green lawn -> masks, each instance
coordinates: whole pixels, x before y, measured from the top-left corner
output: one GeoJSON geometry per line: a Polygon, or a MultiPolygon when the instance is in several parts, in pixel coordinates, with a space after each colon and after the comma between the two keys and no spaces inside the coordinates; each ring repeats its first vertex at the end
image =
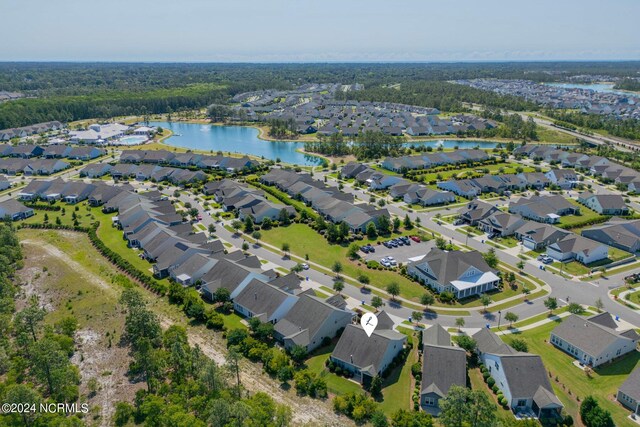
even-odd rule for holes
{"type": "MultiPolygon", "coordinates": [[[[425,291],[421,285],[406,278],[393,271],[387,270],[370,270],[361,262],[348,260],[347,254],[348,244],[329,244],[324,237],[308,226],[303,224],[292,224],[286,227],[277,227],[270,230],[262,230],[262,236],[261,240],[278,248],[282,247],[282,243],[289,243],[291,252],[300,257],[309,256],[309,260],[331,269],[337,260],[343,264],[343,274],[355,278],[362,273],[368,275],[371,281],[371,286],[384,290],[388,284],[395,281],[400,285],[401,296],[418,302],[420,297],[425,291]]],[[[404,234],[420,234],[414,230],[404,234]]],[[[361,244],[369,242],[376,243],[365,238],[361,244]]],[[[378,241],[386,240],[380,237],[378,241]]]]}
{"type": "Polygon", "coordinates": [[[566,198],[570,203],[580,208],[580,215],[570,215],[562,216],[559,221],[559,225],[567,226],[571,228],[573,226],[586,221],[594,220],[605,217],[590,209],[580,204],[576,201],[570,198],[566,198]]]}
{"type": "MultiPolygon", "coordinates": [[[[581,400],[590,395],[596,397],[603,408],[611,412],[617,426],[629,426],[634,425],[626,418],[629,412],[613,400],[614,395],[621,384],[639,363],[640,359],[640,353],[634,352],[606,366],[596,369],[591,378],[574,366],[572,357],[556,348],[547,342],[551,331],[557,325],[556,321],[530,330],[520,332],[517,336],[524,339],[528,344],[529,352],[540,355],[547,369],[552,373],[554,389],[562,401],[572,403],[566,408],[576,421],[580,415],[576,412],[579,404],[575,399],[577,395],[581,400]],[[558,381],[554,381],[557,376],[558,381]]],[[[506,343],[514,337],[513,336],[501,336],[506,343]]]]}
{"type": "Polygon", "coordinates": [[[515,237],[511,236],[506,236],[508,237],[496,237],[494,240],[498,243],[502,245],[507,247],[512,248],[517,246],[519,242],[515,237]]]}
{"type": "Polygon", "coordinates": [[[335,394],[345,394],[351,392],[359,393],[362,392],[362,387],[355,382],[334,374],[328,371],[325,366],[325,362],[329,357],[335,346],[333,344],[329,346],[320,348],[313,352],[311,357],[306,361],[306,365],[309,370],[320,375],[325,379],[327,386],[329,392],[335,394]]]}
{"type": "Polygon", "coordinates": [[[565,145],[575,145],[577,142],[575,137],[564,132],[547,128],[542,126],[538,126],[536,130],[538,137],[539,141],[544,142],[555,143],[565,145]]]}
{"type": "Polygon", "coordinates": [[[413,347],[404,365],[395,368],[383,382],[383,399],[380,405],[380,409],[388,416],[390,416],[399,409],[408,409],[412,406],[411,397],[413,391],[412,384],[411,366],[418,361],[417,346],[413,347]]]}
{"type": "Polygon", "coordinates": [[[437,180],[440,181],[445,181],[455,177],[456,178],[462,178],[485,175],[487,169],[489,173],[496,174],[508,174],[517,173],[517,167],[523,168],[523,172],[534,172],[535,168],[530,166],[526,166],[511,162],[500,162],[496,164],[483,165],[467,168],[462,168],[439,172],[428,172],[428,168],[424,171],[427,173],[417,175],[426,182],[437,180]]]}

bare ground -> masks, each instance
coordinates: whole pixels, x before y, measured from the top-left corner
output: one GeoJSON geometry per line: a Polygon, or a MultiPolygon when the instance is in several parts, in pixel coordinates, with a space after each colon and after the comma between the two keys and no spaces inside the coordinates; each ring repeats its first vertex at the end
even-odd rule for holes
{"type": "MultiPolygon", "coordinates": [[[[132,384],[126,375],[130,359],[128,349],[119,347],[114,335],[111,339],[106,335],[114,331],[101,329],[99,322],[92,327],[79,330],[76,337],[77,350],[72,361],[79,367],[82,377],[81,393],[86,397],[89,393],[87,382],[94,377],[98,383],[98,392],[88,398],[88,403],[101,415],[97,422],[100,426],[108,426],[115,410],[115,404],[120,401],[132,402],[138,389],[143,388],[144,384],[132,384]]],[[[22,239],[26,253],[25,268],[21,270],[19,276],[24,294],[28,295],[37,294],[41,297],[41,301],[49,311],[61,308],[63,300],[67,298],[64,291],[60,291],[49,286],[67,272],[70,271],[97,288],[106,299],[117,299],[119,291],[100,277],[73,260],[62,250],[40,239],[36,240],[22,239]],[[48,265],[47,275],[42,273],[42,265],[48,265]]],[[[250,392],[265,392],[279,403],[287,405],[292,409],[293,417],[292,425],[325,426],[352,426],[354,422],[333,412],[329,398],[325,401],[297,396],[293,388],[286,390],[280,387],[279,382],[271,379],[262,370],[260,366],[245,360],[242,364],[241,379],[244,388],[250,392]]],[[[198,327],[187,327],[190,345],[199,345],[205,354],[220,364],[225,364],[226,347],[220,334],[198,327]]],[[[163,328],[167,328],[173,324],[185,324],[185,318],[158,312],[163,328]]],[[[85,237],[76,233],[64,233],[66,238],[80,239],[85,237]]]]}

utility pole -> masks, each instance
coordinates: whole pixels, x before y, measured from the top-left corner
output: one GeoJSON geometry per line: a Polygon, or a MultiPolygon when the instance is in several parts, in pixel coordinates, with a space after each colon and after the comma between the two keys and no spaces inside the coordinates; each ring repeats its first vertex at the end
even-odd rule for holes
{"type": "Polygon", "coordinates": [[[499,316],[498,325],[498,329],[500,329],[501,317],[501,310],[498,311],[499,316]]]}

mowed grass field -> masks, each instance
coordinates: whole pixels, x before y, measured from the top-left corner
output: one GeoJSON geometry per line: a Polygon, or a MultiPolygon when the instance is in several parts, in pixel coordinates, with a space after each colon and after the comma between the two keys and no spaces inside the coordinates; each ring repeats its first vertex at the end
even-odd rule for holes
{"type": "Polygon", "coordinates": [[[553,346],[549,342],[550,333],[562,320],[558,320],[530,330],[514,335],[500,336],[506,342],[517,337],[526,340],[530,352],[541,356],[546,368],[551,374],[550,380],[556,393],[565,406],[568,413],[572,415],[575,421],[579,419],[579,403],[577,397],[582,401],[587,395],[593,395],[604,409],[610,411],[617,426],[631,426],[635,425],[627,417],[630,412],[619,404],[615,399],[618,388],[638,365],[640,361],[640,353],[635,351],[612,363],[596,369],[590,378],[581,370],[573,365],[574,358],[553,346]]]}

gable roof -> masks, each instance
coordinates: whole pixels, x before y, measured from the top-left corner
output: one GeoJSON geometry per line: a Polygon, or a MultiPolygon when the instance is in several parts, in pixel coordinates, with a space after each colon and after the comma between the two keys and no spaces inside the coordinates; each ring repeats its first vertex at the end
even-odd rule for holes
{"type": "Polygon", "coordinates": [[[446,396],[451,386],[456,385],[466,387],[466,353],[463,349],[456,347],[450,347],[426,345],[423,352],[422,383],[421,394],[434,393],[441,397],[446,396]]]}
{"type": "Polygon", "coordinates": [[[369,337],[360,325],[349,324],[345,329],[332,353],[332,357],[362,369],[376,374],[380,368],[385,354],[390,346],[399,345],[398,352],[402,349],[402,343],[406,340],[406,336],[397,332],[386,329],[382,330],[376,329],[369,337]]]}
{"type": "Polygon", "coordinates": [[[451,346],[451,337],[450,333],[446,330],[438,323],[426,329],[422,333],[422,339],[423,345],[432,345],[447,346],[451,346]]]}
{"type": "Polygon", "coordinates": [[[620,333],[610,327],[612,321],[615,325],[610,313],[606,312],[586,319],[577,315],[573,314],[563,319],[563,321],[555,327],[552,333],[561,339],[579,348],[586,353],[593,357],[599,356],[605,349],[620,338],[635,341],[639,338],[637,334],[628,334],[632,337],[627,336],[626,331],[620,333]],[[611,320],[606,319],[607,315],[611,320]]]}
{"type": "Polygon", "coordinates": [[[640,401],[640,367],[636,367],[632,372],[619,388],[619,391],[637,401],[640,401]]]}

